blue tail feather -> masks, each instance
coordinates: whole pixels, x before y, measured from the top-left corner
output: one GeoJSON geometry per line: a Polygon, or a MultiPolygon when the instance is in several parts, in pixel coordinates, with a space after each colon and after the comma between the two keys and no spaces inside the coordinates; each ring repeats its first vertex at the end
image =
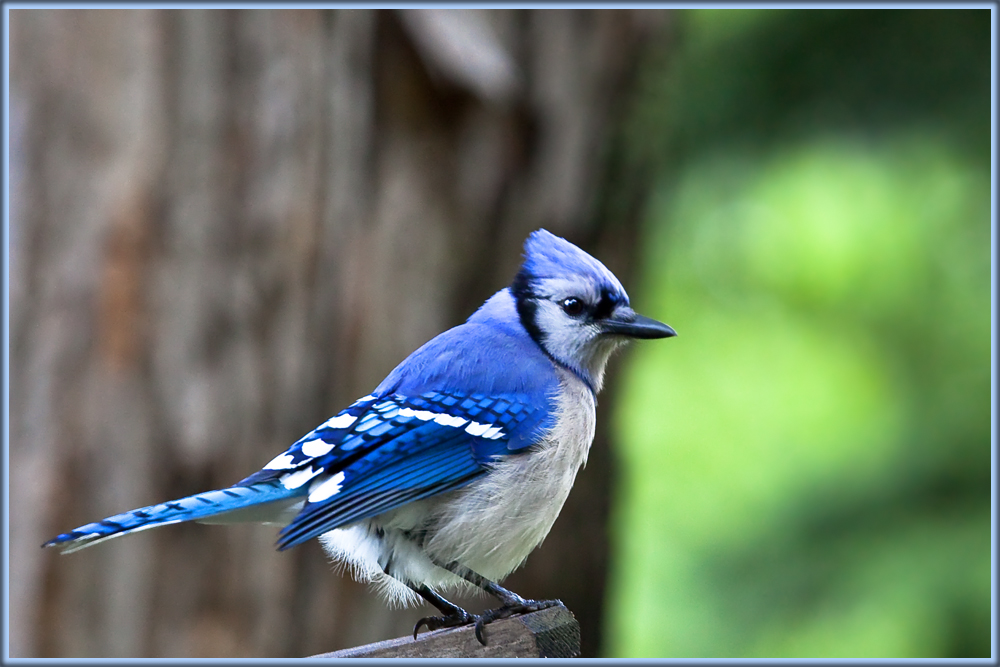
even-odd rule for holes
{"type": "Polygon", "coordinates": [[[117,537],[160,526],[192,520],[203,520],[237,511],[272,503],[279,503],[274,514],[279,515],[287,502],[303,494],[306,489],[287,490],[277,479],[265,482],[206,492],[180,499],[136,509],[85,525],[51,539],[41,546],[59,548],[62,553],[69,553],[117,537]]]}

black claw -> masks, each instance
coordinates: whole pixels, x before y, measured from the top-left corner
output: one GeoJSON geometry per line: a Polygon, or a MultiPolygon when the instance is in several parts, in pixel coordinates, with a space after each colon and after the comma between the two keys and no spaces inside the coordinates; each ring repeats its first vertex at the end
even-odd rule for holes
{"type": "Polygon", "coordinates": [[[487,642],[484,634],[485,623],[489,621],[487,621],[484,616],[479,616],[476,622],[475,627],[475,634],[477,639],[481,645],[486,646],[487,642]]]}
{"type": "Polygon", "coordinates": [[[493,621],[508,618],[516,614],[528,613],[562,605],[561,600],[545,600],[541,601],[525,600],[521,603],[509,605],[486,611],[476,617],[475,632],[477,640],[484,646],[488,645],[484,634],[485,626],[493,621]]]}
{"type": "Polygon", "coordinates": [[[429,632],[443,628],[456,627],[473,622],[477,617],[464,612],[461,614],[457,614],[445,616],[434,616],[421,618],[414,626],[413,635],[415,641],[421,627],[426,626],[429,632]]]}
{"type": "Polygon", "coordinates": [[[422,618],[414,625],[413,636],[415,641],[421,628],[425,626],[430,631],[474,623],[475,635],[480,644],[484,646],[488,645],[485,631],[486,625],[496,620],[504,619],[517,614],[528,613],[562,605],[560,600],[546,600],[542,601],[524,600],[523,603],[508,605],[486,611],[479,615],[468,614],[467,612],[445,616],[434,616],[422,618]]]}

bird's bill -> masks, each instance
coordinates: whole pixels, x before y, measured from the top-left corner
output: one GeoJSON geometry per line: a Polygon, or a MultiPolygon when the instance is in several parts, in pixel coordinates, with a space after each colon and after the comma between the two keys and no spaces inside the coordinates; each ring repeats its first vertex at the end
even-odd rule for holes
{"type": "Polygon", "coordinates": [[[628,309],[616,313],[611,317],[603,321],[601,325],[603,333],[618,335],[639,339],[655,339],[672,337],[677,335],[676,331],[668,325],[653,319],[638,314],[628,309]]]}

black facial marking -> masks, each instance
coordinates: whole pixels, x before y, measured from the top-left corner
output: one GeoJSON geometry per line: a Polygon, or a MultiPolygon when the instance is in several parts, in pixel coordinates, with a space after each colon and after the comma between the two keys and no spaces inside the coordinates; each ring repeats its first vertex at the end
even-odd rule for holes
{"type": "Polygon", "coordinates": [[[592,317],[596,320],[604,319],[610,316],[618,304],[619,300],[616,296],[612,294],[606,289],[603,289],[600,300],[592,310],[592,317]]]}
{"type": "Polygon", "coordinates": [[[534,298],[535,295],[531,288],[530,281],[530,277],[528,273],[522,269],[517,274],[511,284],[510,289],[517,302],[527,299],[534,298]]]}
{"type": "Polygon", "coordinates": [[[510,287],[511,292],[515,299],[517,311],[522,325],[527,331],[533,340],[544,349],[545,336],[536,323],[537,296],[530,287],[530,276],[523,270],[518,272],[510,287]]]}

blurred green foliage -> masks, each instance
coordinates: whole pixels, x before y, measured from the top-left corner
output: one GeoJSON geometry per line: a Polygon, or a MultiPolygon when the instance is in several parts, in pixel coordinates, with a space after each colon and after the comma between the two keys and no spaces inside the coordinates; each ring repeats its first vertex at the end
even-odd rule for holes
{"type": "Polygon", "coordinates": [[[632,298],[642,310],[673,325],[681,335],[672,341],[636,346],[628,360],[616,422],[623,474],[618,487],[605,655],[620,657],[988,657],[991,649],[990,394],[990,12],[943,10],[694,10],[677,12],[677,42],[650,61],[630,130],[629,160],[657,168],[661,179],[648,218],[641,285],[632,298]]]}

